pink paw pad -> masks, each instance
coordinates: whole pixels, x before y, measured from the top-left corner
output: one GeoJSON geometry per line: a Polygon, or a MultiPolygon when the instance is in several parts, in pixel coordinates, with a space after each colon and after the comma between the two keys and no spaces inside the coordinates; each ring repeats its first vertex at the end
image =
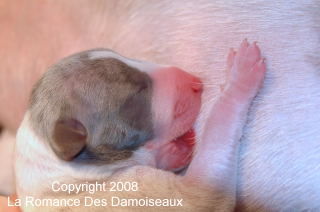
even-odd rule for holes
{"type": "Polygon", "coordinates": [[[237,53],[232,48],[230,51],[227,59],[228,71],[228,82],[232,85],[236,85],[236,87],[246,92],[256,92],[260,87],[262,83],[266,70],[265,59],[262,58],[259,46],[258,47],[257,42],[253,42],[252,44],[248,43],[246,38],[241,44],[237,53]]]}

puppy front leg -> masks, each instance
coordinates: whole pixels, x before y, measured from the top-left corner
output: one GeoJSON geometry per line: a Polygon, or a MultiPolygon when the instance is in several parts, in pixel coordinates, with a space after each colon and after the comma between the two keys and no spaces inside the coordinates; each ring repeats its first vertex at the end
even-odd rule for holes
{"type": "Polygon", "coordinates": [[[249,44],[245,39],[241,45],[237,54],[233,50],[229,53],[228,62],[228,75],[227,82],[217,101],[214,105],[209,115],[201,140],[197,146],[195,154],[186,174],[186,179],[195,182],[195,178],[198,186],[205,188],[210,188],[211,196],[213,195],[213,204],[216,210],[232,210],[235,204],[236,176],[239,138],[242,136],[242,131],[247,115],[250,104],[253,98],[257,93],[262,83],[266,70],[264,61],[261,57],[259,48],[255,43],[249,44]]]}

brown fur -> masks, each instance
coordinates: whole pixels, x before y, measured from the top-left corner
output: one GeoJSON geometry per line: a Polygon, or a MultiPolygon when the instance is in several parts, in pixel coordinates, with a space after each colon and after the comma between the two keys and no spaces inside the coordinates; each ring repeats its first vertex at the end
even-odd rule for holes
{"type": "Polygon", "coordinates": [[[124,158],[119,157],[118,153],[127,157],[131,155],[130,151],[134,150],[153,137],[153,132],[151,112],[152,81],[148,75],[114,58],[106,58],[90,60],[87,55],[87,51],[68,57],[49,69],[49,70],[35,86],[30,101],[31,118],[35,132],[46,139],[60,158],[70,160],[79,155],[79,159],[83,161],[102,161],[107,163],[124,158]],[[102,156],[106,151],[115,158],[102,156]]]}

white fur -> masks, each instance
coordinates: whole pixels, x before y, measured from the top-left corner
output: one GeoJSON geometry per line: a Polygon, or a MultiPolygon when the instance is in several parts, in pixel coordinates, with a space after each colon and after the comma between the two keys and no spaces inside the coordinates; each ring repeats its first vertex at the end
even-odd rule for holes
{"type": "Polygon", "coordinates": [[[125,57],[116,53],[111,50],[96,50],[94,51],[89,53],[89,57],[91,60],[103,58],[114,58],[124,62],[128,65],[139,70],[146,72],[150,72],[158,69],[161,68],[167,67],[167,66],[155,64],[152,63],[147,61],[141,61],[128,58],[125,57]]]}
{"type": "MultiPolygon", "coordinates": [[[[119,22],[110,24],[100,29],[111,35],[109,47],[129,57],[142,58],[152,61],[178,66],[201,77],[209,89],[204,95],[204,99],[215,99],[218,91],[218,85],[224,81],[225,60],[228,48],[236,46],[245,36],[250,40],[257,40],[267,60],[268,68],[267,75],[263,89],[255,100],[252,107],[241,144],[240,166],[238,176],[238,201],[249,211],[263,210],[283,211],[320,210],[320,115],[319,111],[320,99],[320,59],[319,54],[320,44],[319,39],[320,27],[319,0],[286,1],[238,0],[231,1],[211,0],[191,1],[161,1],[152,4],[134,3],[130,8],[118,6],[118,13],[123,15],[119,22]],[[113,30],[115,25],[127,26],[117,30],[113,30]],[[136,48],[127,48],[132,45],[136,48]]],[[[205,102],[199,124],[207,117],[210,102],[205,102]]]]}
{"type": "Polygon", "coordinates": [[[240,0],[226,1],[219,0],[183,1],[174,1],[165,0],[156,2],[128,1],[113,5],[109,1],[104,5],[99,5],[101,16],[99,20],[104,20],[106,24],[90,23],[99,37],[94,38],[110,44],[106,46],[129,57],[178,66],[201,77],[206,85],[204,99],[211,99],[204,103],[198,129],[204,128],[202,124],[207,116],[211,103],[217,96],[219,84],[224,81],[225,59],[229,47],[237,46],[244,37],[258,41],[267,60],[268,69],[264,87],[254,102],[241,144],[240,165],[238,175],[238,201],[249,211],[263,210],[285,211],[320,210],[320,115],[319,111],[320,99],[320,59],[319,55],[320,9],[319,0],[285,1],[240,0]],[[110,11],[120,14],[115,22],[110,11]]]}
{"type": "Polygon", "coordinates": [[[134,155],[129,160],[125,162],[109,164],[105,166],[100,166],[98,170],[96,165],[83,165],[83,163],[79,169],[79,164],[62,161],[56,156],[47,142],[42,140],[36,135],[30,127],[29,113],[27,112],[21,125],[18,130],[15,157],[15,173],[17,181],[17,189],[20,199],[26,199],[23,195],[27,193],[30,196],[37,198],[41,198],[41,192],[47,189],[51,191],[51,184],[56,181],[72,183],[77,182],[96,181],[109,178],[117,170],[139,164],[142,165],[141,162],[148,161],[148,163],[154,159],[142,148],[134,152],[134,155]]]}

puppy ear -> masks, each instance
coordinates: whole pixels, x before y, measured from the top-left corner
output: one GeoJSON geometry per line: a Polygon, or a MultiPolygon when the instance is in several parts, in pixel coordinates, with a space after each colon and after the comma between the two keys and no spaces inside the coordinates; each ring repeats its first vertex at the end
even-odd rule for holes
{"type": "Polygon", "coordinates": [[[86,145],[87,135],[87,131],[84,125],[79,121],[75,119],[69,118],[61,119],[56,122],[54,127],[52,148],[58,157],[63,160],[69,161],[79,154],[86,145]]]}

